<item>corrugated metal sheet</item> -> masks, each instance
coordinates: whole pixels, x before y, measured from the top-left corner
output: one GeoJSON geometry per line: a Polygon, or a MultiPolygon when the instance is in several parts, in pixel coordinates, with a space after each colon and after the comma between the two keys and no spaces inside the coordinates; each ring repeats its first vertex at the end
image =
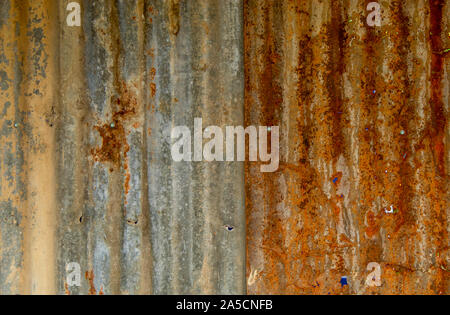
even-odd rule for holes
{"type": "Polygon", "coordinates": [[[243,58],[242,1],[163,1],[157,0],[81,1],[81,27],[69,27],[66,23],[68,1],[0,0],[0,71],[1,137],[0,288],[2,294],[29,293],[111,294],[162,293],[245,293],[245,251],[244,172],[242,163],[173,163],[170,149],[170,129],[176,125],[193,126],[194,117],[203,117],[204,125],[242,125],[244,81],[243,58]],[[65,265],[71,262],[79,263],[84,274],[80,288],[67,286],[65,265]],[[224,225],[235,226],[230,233],[224,225]]]}
{"type": "Polygon", "coordinates": [[[68,0],[0,0],[0,294],[48,293],[69,294],[186,294],[295,293],[324,294],[423,293],[447,294],[449,289],[449,202],[448,187],[449,151],[448,94],[449,2],[445,0],[378,1],[382,7],[382,27],[367,27],[366,0],[315,1],[311,0],[81,0],[81,27],[69,27],[66,22],[68,0]],[[280,169],[274,173],[261,173],[257,163],[221,162],[174,163],[171,158],[171,127],[181,125],[193,127],[194,117],[203,117],[203,125],[280,125],[280,169]],[[381,287],[368,287],[365,282],[369,262],[381,264],[381,287]],[[78,262],[84,275],[79,288],[66,281],[66,264],[78,262]],[[341,277],[347,277],[349,285],[340,285],[341,277]]]}
{"type": "Polygon", "coordinates": [[[449,29],[450,3],[444,0],[378,1],[382,8],[382,27],[369,27],[366,23],[368,1],[264,1],[250,0],[245,3],[246,124],[280,125],[280,171],[272,174],[262,174],[251,164],[246,170],[248,263],[246,272],[253,277],[247,291],[252,294],[268,293],[289,294],[449,294],[449,205],[448,182],[449,152],[448,95],[449,59],[445,49],[450,47],[449,29]],[[367,267],[371,261],[381,266],[381,287],[366,286],[367,267]],[[341,283],[342,277],[347,277],[348,286],[341,283]]]}

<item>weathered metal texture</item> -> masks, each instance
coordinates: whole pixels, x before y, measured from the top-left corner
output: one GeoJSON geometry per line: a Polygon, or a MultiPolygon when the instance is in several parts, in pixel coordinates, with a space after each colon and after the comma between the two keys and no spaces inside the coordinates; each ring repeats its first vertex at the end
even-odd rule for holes
{"type": "Polygon", "coordinates": [[[66,21],[68,0],[0,0],[0,294],[33,293],[97,294],[140,293],[245,293],[283,293],[337,294],[406,293],[449,294],[449,202],[448,187],[449,152],[448,95],[449,2],[443,0],[379,1],[383,9],[382,27],[367,27],[367,1],[259,0],[80,0],[82,27],[68,27],[66,21]],[[278,173],[261,173],[258,165],[249,162],[244,169],[240,163],[173,163],[170,154],[170,129],[178,124],[193,128],[193,117],[202,117],[204,125],[243,125],[248,125],[281,126],[281,164],[278,173]],[[80,288],[66,284],[66,263],[78,262],[84,272],[80,288]],[[367,287],[365,282],[370,261],[381,264],[381,287],[367,287]],[[348,285],[342,286],[339,279],[348,276],[348,285]],[[244,105],[244,56],[246,76],[244,105]]]}
{"type": "Polygon", "coordinates": [[[449,32],[450,2],[442,0],[378,1],[382,9],[382,27],[369,27],[366,23],[368,1],[347,0],[337,1],[249,0],[244,3],[245,57],[246,81],[245,114],[246,125],[280,125],[280,168],[278,172],[261,174],[257,165],[248,164],[246,168],[247,258],[248,293],[256,294],[449,294],[449,289],[449,149],[449,58],[450,36],[449,32]],[[381,287],[366,286],[367,266],[371,261],[381,265],[381,287]],[[340,283],[343,276],[348,277],[348,286],[340,283]]]}
{"type": "Polygon", "coordinates": [[[241,0],[180,1],[176,0],[87,0],[81,1],[81,27],[69,27],[66,23],[68,1],[44,0],[0,0],[0,294],[44,293],[73,294],[203,293],[239,294],[245,292],[245,247],[244,168],[243,163],[176,163],[172,161],[170,131],[176,125],[193,126],[194,117],[202,117],[204,125],[243,125],[244,80],[243,61],[243,4],[241,0]],[[78,262],[84,272],[80,288],[66,284],[66,263],[78,262]],[[233,225],[234,231],[228,231],[224,225],[233,225]]]}

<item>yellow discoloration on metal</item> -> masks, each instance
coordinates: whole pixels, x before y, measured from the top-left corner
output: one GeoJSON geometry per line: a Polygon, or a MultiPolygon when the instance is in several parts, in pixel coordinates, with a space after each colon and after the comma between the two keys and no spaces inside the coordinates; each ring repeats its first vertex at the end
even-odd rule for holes
{"type": "MultiPolygon", "coordinates": [[[[15,100],[14,83],[7,90],[2,92],[2,102],[10,102],[12,111],[16,106],[16,114],[11,111],[9,117],[15,128],[12,134],[21,134],[20,141],[15,135],[12,142],[7,141],[9,145],[23,149],[24,168],[20,174],[15,174],[25,182],[25,190],[24,202],[14,203],[22,217],[21,227],[23,231],[23,267],[20,291],[39,294],[56,292],[55,283],[55,262],[52,258],[55,254],[54,242],[56,205],[55,201],[56,191],[56,182],[54,168],[55,160],[55,140],[54,129],[51,125],[55,120],[58,97],[54,88],[56,84],[56,72],[55,59],[57,46],[53,45],[57,40],[57,24],[47,17],[57,15],[55,7],[44,1],[13,1],[9,10],[10,22],[2,27],[11,27],[10,31],[4,29],[11,37],[1,37],[8,40],[5,44],[8,59],[14,67],[14,60],[20,59],[20,69],[10,69],[8,74],[12,76],[11,82],[21,81],[18,85],[20,96],[15,100]]],[[[16,190],[9,195],[2,190],[3,198],[20,197],[16,190]]],[[[7,187],[8,183],[3,181],[2,187],[7,187]]],[[[11,154],[18,154],[16,150],[11,154]]]]}

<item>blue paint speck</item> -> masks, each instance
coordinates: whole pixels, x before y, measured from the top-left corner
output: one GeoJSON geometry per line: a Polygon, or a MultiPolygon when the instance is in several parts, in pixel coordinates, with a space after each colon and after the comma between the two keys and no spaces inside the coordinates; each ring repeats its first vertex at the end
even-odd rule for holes
{"type": "Polygon", "coordinates": [[[341,278],[340,283],[343,288],[345,285],[348,285],[347,278],[348,277],[344,276],[342,277],[341,278]]]}
{"type": "Polygon", "coordinates": [[[333,179],[333,182],[335,185],[338,180],[338,178],[336,177],[333,179]]]}

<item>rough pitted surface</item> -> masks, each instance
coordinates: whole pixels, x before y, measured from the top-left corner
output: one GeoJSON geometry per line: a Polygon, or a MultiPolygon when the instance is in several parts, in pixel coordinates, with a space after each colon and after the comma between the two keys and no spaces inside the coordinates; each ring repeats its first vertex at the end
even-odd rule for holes
{"type": "Polygon", "coordinates": [[[366,6],[369,1],[263,1],[247,0],[245,4],[245,53],[246,85],[245,112],[247,125],[272,124],[281,126],[280,152],[281,167],[277,173],[261,175],[257,170],[258,166],[250,164],[246,166],[247,260],[247,278],[254,274],[247,289],[250,294],[448,294],[449,283],[448,196],[449,137],[448,120],[448,53],[443,52],[450,44],[448,33],[448,19],[450,8],[448,1],[378,1],[382,8],[382,26],[370,28],[366,22],[366,6]],[[381,286],[371,287],[365,283],[370,271],[366,270],[370,261],[381,265],[381,286]],[[345,286],[340,280],[347,276],[345,286]]]}

